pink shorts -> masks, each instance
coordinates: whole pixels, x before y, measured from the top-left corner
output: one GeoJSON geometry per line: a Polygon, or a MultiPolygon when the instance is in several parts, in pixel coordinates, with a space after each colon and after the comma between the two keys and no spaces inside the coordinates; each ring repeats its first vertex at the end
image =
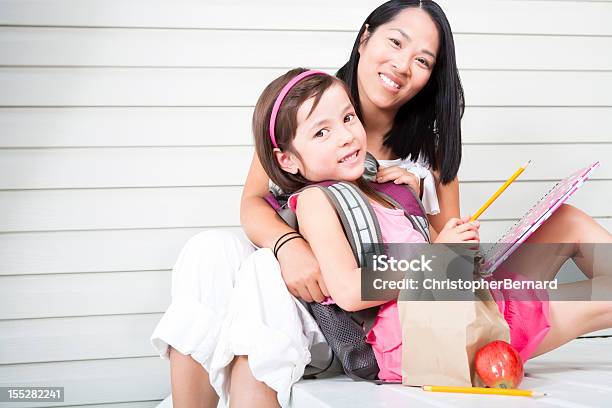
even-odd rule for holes
{"type": "MultiPolygon", "coordinates": [[[[548,294],[545,290],[539,291],[530,289],[520,290],[497,289],[490,291],[499,309],[509,326],[511,344],[516,348],[524,363],[528,360],[546,335],[550,329],[550,320],[548,294]]],[[[529,280],[525,276],[501,270],[495,273],[497,279],[510,278],[516,281],[529,280]]]]}

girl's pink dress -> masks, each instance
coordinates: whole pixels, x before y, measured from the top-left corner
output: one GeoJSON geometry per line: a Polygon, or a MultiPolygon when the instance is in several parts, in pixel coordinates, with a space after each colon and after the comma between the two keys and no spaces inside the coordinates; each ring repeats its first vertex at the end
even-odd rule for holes
{"type": "MultiPolygon", "coordinates": [[[[539,301],[513,300],[513,291],[496,290],[491,292],[497,304],[500,311],[508,323],[510,330],[511,343],[519,352],[524,362],[529,359],[550,328],[549,319],[549,309],[547,300],[539,301]]],[[[372,346],[380,371],[378,377],[384,381],[401,381],[402,345],[402,338],[397,301],[390,301],[381,306],[372,329],[367,334],[366,339],[372,346]]],[[[423,243],[427,241],[413,228],[401,209],[389,209],[372,202],[373,209],[377,216],[381,229],[383,243],[423,243]]],[[[524,279],[520,275],[506,273],[515,279],[524,279]]]]}

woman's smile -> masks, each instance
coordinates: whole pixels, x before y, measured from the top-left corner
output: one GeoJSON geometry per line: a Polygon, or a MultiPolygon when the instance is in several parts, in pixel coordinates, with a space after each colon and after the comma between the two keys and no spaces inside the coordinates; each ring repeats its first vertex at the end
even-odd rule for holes
{"type": "Polygon", "coordinates": [[[379,73],[379,76],[383,85],[383,87],[393,93],[399,93],[401,86],[398,79],[389,75],[383,73],[379,73]]]}

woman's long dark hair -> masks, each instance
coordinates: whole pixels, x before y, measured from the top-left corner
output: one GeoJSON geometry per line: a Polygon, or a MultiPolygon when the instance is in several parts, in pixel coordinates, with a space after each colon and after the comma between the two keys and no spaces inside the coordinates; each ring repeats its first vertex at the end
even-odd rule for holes
{"type": "Polygon", "coordinates": [[[460,80],[456,63],[454,43],[450,25],[442,9],[432,0],[391,0],[376,8],[365,20],[358,34],[348,62],[335,74],[348,85],[355,103],[356,114],[363,120],[357,82],[357,69],[360,57],[359,52],[360,41],[366,28],[371,36],[380,25],[384,24],[395,18],[398,13],[407,8],[420,8],[429,14],[437,26],[440,37],[440,49],[429,81],[421,91],[399,109],[395,117],[393,127],[384,139],[384,146],[389,147],[398,157],[416,160],[421,156],[434,170],[440,170],[440,181],[445,185],[456,177],[461,161],[461,131],[460,122],[465,105],[463,90],[460,80]]]}

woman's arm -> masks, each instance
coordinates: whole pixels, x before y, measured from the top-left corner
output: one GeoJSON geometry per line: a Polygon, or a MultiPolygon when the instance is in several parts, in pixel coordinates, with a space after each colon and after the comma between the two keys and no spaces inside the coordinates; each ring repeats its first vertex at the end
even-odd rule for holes
{"type": "Polygon", "coordinates": [[[361,271],[356,262],[350,246],[347,240],[335,210],[332,206],[323,192],[316,188],[311,188],[300,193],[296,211],[301,232],[308,241],[319,263],[323,278],[331,296],[340,307],[347,311],[356,311],[383,304],[388,301],[361,301],[361,271]]]}
{"type": "Polygon", "coordinates": [[[268,185],[268,177],[263,168],[258,158],[257,153],[254,153],[252,161],[242,194],[240,210],[240,220],[244,230],[251,241],[259,247],[272,248],[280,236],[293,230],[277,215],[275,210],[265,201],[264,197],[269,194],[268,185]]]}
{"type": "MultiPolygon", "coordinates": [[[[263,199],[268,193],[268,178],[260,162],[255,152],[242,195],[240,217],[242,226],[249,239],[259,247],[273,248],[279,237],[288,232],[293,231],[276,213],[276,211],[263,199]]],[[[329,294],[323,280],[318,263],[307,242],[301,239],[293,239],[282,246],[277,255],[281,270],[282,277],[290,293],[308,302],[316,301],[321,303],[329,294]]]]}
{"type": "Polygon", "coordinates": [[[445,224],[452,218],[460,218],[459,180],[456,178],[448,184],[444,185],[439,182],[439,173],[435,170],[433,173],[436,181],[436,191],[438,198],[440,212],[435,215],[428,215],[428,219],[432,228],[438,233],[442,230],[445,224]]]}

